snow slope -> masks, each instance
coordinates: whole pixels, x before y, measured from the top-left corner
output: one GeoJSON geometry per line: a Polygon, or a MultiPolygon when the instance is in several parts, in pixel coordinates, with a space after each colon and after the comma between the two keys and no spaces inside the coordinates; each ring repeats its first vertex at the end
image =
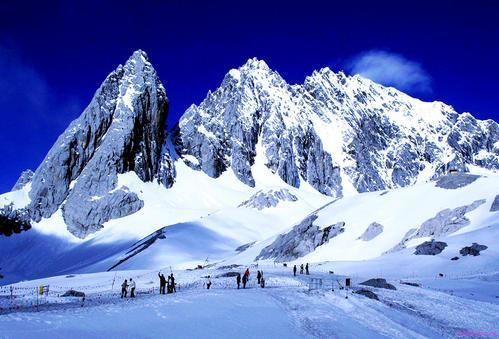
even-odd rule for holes
{"type": "MultiPolygon", "coordinates": [[[[144,207],[135,214],[106,222],[103,229],[82,240],[71,234],[67,229],[60,210],[49,218],[43,219],[30,230],[11,237],[0,237],[0,266],[5,277],[3,283],[70,272],[91,272],[104,271],[116,264],[137,241],[165,227],[167,239],[150,247],[148,251],[125,263],[119,268],[151,268],[169,265],[190,265],[202,263],[208,257],[219,260],[242,245],[269,237],[286,229],[290,222],[298,220],[331,199],[310,188],[297,189],[288,185],[266,168],[259,168],[255,187],[250,187],[237,180],[232,172],[227,172],[217,179],[211,178],[202,172],[193,170],[180,161],[175,164],[178,175],[175,186],[169,189],[155,182],[143,182],[132,171],[118,176],[118,187],[126,186],[144,202],[144,207]],[[257,192],[273,190],[277,187],[286,188],[297,197],[297,201],[284,201],[273,207],[264,209],[237,207],[257,192]]],[[[5,202],[14,196],[19,204],[27,204],[29,198],[26,189],[6,194],[5,202]]]]}
{"type": "MultiPolygon", "coordinates": [[[[497,334],[496,324],[499,313],[498,300],[492,296],[480,301],[455,295],[453,291],[458,284],[468,283],[468,292],[475,292],[485,286],[482,279],[491,279],[498,294],[497,275],[475,276],[464,279],[441,278],[436,282],[423,280],[421,287],[406,286],[397,280],[389,280],[397,290],[367,288],[378,295],[379,302],[351,292],[364,288],[360,284],[366,277],[353,278],[351,290],[340,290],[337,281],[344,281],[345,276],[322,273],[319,265],[311,265],[311,276],[299,275],[294,278],[289,268],[260,265],[257,269],[263,269],[267,284],[265,289],[258,288],[252,275],[247,289],[237,290],[234,278],[216,278],[222,273],[245,270],[245,266],[231,269],[211,269],[188,271],[174,271],[178,287],[177,293],[169,295],[157,295],[157,271],[124,271],[57,277],[15,284],[16,293],[25,297],[8,301],[8,289],[0,289],[0,324],[2,338],[61,337],[73,336],[149,338],[163,337],[188,338],[199,336],[210,338],[242,336],[253,338],[269,337],[302,338],[430,338],[453,337],[480,333],[497,334]],[[131,277],[137,282],[138,296],[134,299],[119,299],[119,283],[131,277]],[[38,296],[38,313],[35,305],[35,295],[24,292],[43,284],[50,284],[49,296],[38,296]],[[86,292],[86,298],[63,298],[58,295],[70,288],[86,292]],[[322,288],[308,289],[309,276],[324,281],[322,288]],[[208,292],[204,287],[205,275],[210,275],[213,286],[208,292]],[[12,312],[11,304],[24,306],[24,312],[12,312]]],[[[412,281],[421,281],[415,276],[412,281]]],[[[250,267],[252,274],[256,268],[250,267]]]]}
{"type": "MultiPolygon", "coordinates": [[[[493,272],[499,270],[499,252],[495,240],[499,232],[498,211],[491,211],[491,206],[499,190],[499,176],[482,177],[464,186],[453,189],[439,188],[436,181],[388,191],[364,193],[336,200],[308,215],[315,217],[309,228],[302,220],[289,227],[287,231],[256,243],[245,251],[225,260],[226,263],[243,263],[259,259],[263,260],[291,262],[322,262],[331,261],[338,262],[342,267],[363,265],[367,267],[372,263],[374,272],[385,265],[398,267],[407,274],[420,269],[431,275],[437,272],[444,272],[447,267],[457,267],[456,271],[469,272],[479,270],[493,272]],[[449,245],[443,252],[435,256],[414,255],[415,247],[432,238],[436,240],[445,242],[449,245]],[[458,251],[465,246],[470,246],[474,241],[489,247],[477,257],[462,257],[458,251]],[[321,245],[313,244],[318,234],[321,239],[325,228],[344,223],[342,231],[321,245]],[[383,226],[383,231],[367,242],[361,237],[373,222],[383,226]],[[427,230],[421,225],[428,224],[428,220],[434,221],[433,236],[414,230],[427,230]],[[458,207],[473,205],[474,201],[479,201],[476,208],[461,215],[458,207]],[[439,217],[444,210],[450,211],[446,217],[439,217]],[[456,256],[461,257],[456,261],[449,260],[456,256]]],[[[457,174],[445,177],[455,181],[470,176],[457,174]]]]}

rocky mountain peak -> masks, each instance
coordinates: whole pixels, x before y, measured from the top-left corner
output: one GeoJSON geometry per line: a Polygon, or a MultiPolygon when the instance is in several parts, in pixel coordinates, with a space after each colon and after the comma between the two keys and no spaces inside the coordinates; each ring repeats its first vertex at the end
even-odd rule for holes
{"type": "Polygon", "coordinates": [[[263,60],[254,57],[249,59],[248,59],[245,64],[244,64],[239,68],[242,70],[253,70],[270,71],[270,69],[266,62],[263,60]]]}
{"type": "Polygon", "coordinates": [[[117,187],[118,174],[134,170],[143,181],[150,181],[166,177],[162,171],[165,156],[162,152],[164,143],[168,102],[165,90],[145,52],[137,50],[123,66],[119,66],[106,78],[81,116],[74,120],[66,130],[58,139],[34,174],[30,193],[32,218],[36,221],[50,216],[60,208],[69,230],[78,237],[83,237],[101,228],[105,221],[135,212],[144,205],[137,196],[125,187],[117,187]]]}
{"type": "Polygon", "coordinates": [[[215,178],[230,167],[241,181],[250,185],[255,184],[250,170],[256,155],[257,144],[261,143],[266,166],[290,185],[298,187],[302,181],[307,181],[320,192],[334,196],[342,196],[345,185],[361,192],[406,186],[440,176],[450,168],[467,171],[467,164],[499,170],[499,155],[497,151],[497,123],[480,121],[466,114],[459,114],[451,107],[440,102],[426,103],[390,87],[386,87],[357,75],[349,76],[326,67],[314,72],[300,85],[289,86],[279,74],[257,59],[250,59],[245,65],[229,72],[219,88],[213,92],[199,105],[190,107],[180,121],[178,144],[179,153],[192,156],[199,161],[191,167],[202,170],[215,178]]]}

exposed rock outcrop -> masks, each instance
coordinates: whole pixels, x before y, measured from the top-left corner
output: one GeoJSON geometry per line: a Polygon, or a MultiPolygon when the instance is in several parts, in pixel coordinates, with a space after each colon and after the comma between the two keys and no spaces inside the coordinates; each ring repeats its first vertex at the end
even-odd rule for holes
{"type": "Polygon", "coordinates": [[[306,218],[287,233],[279,235],[273,243],[263,249],[256,259],[264,259],[273,258],[279,261],[285,261],[295,259],[303,256],[313,251],[318,247],[326,243],[331,239],[344,232],[345,223],[341,222],[325,227],[314,226],[313,222],[317,219],[317,214],[312,214],[306,218]]]}
{"type": "Polygon", "coordinates": [[[362,295],[371,299],[375,300],[379,300],[379,298],[377,294],[369,290],[365,289],[361,289],[354,292],[357,294],[362,295]]]}
{"type": "Polygon", "coordinates": [[[65,292],[65,293],[60,296],[63,297],[76,297],[83,298],[85,297],[85,293],[80,291],[76,291],[76,290],[71,289],[65,292]]]}
{"type": "Polygon", "coordinates": [[[393,290],[396,290],[396,287],[394,285],[387,283],[386,279],[380,278],[372,278],[374,279],[370,279],[361,283],[360,284],[360,285],[369,286],[377,288],[381,288],[393,290]]]}
{"type": "Polygon", "coordinates": [[[474,210],[486,202],[485,198],[480,200],[477,200],[470,204],[458,207],[454,209],[446,209],[438,212],[436,216],[425,221],[417,228],[410,229],[400,243],[388,252],[394,252],[403,249],[408,241],[412,239],[426,237],[438,237],[451,234],[464,227],[469,225],[470,221],[466,216],[466,214],[474,210]]]}
{"type": "Polygon", "coordinates": [[[244,207],[255,208],[259,210],[263,209],[277,206],[280,202],[285,201],[289,201],[293,202],[299,200],[296,196],[292,194],[286,189],[281,189],[279,190],[259,191],[252,196],[247,200],[240,204],[238,207],[244,207]]]}
{"type": "Polygon", "coordinates": [[[436,255],[441,253],[447,246],[448,245],[444,242],[436,241],[432,239],[431,241],[427,241],[417,246],[416,247],[416,251],[413,253],[416,255],[436,255]]]}
{"type": "Polygon", "coordinates": [[[468,185],[472,183],[477,180],[481,176],[463,173],[454,173],[456,174],[451,174],[443,176],[436,181],[436,186],[441,188],[448,189],[457,189],[468,185]]]}
{"type": "Polygon", "coordinates": [[[470,246],[467,246],[461,249],[460,252],[461,255],[465,256],[469,255],[474,256],[479,256],[481,251],[486,250],[488,247],[484,245],[476,244],[478,243],[474,243],[470,246]]]}
{"type": "Polygon", "coordinates": [[[499,211],[499,193],[495,198],[491,206],[490,211],[491,212],[499,211]]]}
{"type": "Polygon", "coordinates": [[[383,226],[378,223],[374,222],[369,225],[365,231],[358,239],[365,241],[369,241],[373,239],[383,232],[383,226]]]}

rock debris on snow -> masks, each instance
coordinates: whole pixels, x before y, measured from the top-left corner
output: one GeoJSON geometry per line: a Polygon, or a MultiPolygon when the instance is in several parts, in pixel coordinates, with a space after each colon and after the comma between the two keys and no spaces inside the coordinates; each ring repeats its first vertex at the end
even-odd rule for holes
{"type": "Polygon", "coordinates": [[[369,286],[379,288],[394,290],[396,290],[396,288],[394,285],[387,283],[386,279],[380,278],[372,278],[374,279],[370,279],[359,284],[362,285],[369,286]]]}
{"type": "Polygon", "coordinates": [[[431,241],[427,241],[417,246],[416,247],[416,251],[413,253],[416,255],[436,255],[441,253],[447,246],[448,245],[444,242],[432,240],[431,241]]]}
{"type": "Polygon", "coordinates": [[[482,245],[475,243],[474,242],[471,246],[467,246],[461,249],[460,252],[461,255],[465,256],[469,255],[474,256],[479,256],[481,251],[485,250],[489,247],[488,246],[482,245]]]}

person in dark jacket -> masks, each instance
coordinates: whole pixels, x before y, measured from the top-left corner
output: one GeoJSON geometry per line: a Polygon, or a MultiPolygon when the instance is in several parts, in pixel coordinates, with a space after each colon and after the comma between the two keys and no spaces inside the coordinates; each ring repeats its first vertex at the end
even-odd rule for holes
{"type": "Polygon", "coordinates": [[[262,270],[260,280],[260,284],[259,284],[261,288],[264,288],[265,286],[265,279],[263,275],[263,271],[262,270]]]}
{"type": "Polygon", "coordinates": [[[306,275],[309,275],[309,265],[307,262],[305,267],[306,275]]]}
{"type": "Polygon", "coordinates": [[[257,282],[259,286],[260,284],[260,283],[262,276],[261,272],[258,270],[257,273],[257,282]]]}
{"type": "Polygon", "coordinates": [[[244,290],[246,287],[247,280],[247,276],[245,273],[242,278],[242,282],[244,290]]]}
{"type": "Polygon", "coordinates": [[[295,266],[294,264],[293,271],[294,276],[296,276],[297,268],[296,264],[295,266]]]}
{"type": "Polygon", "coordinates": [[[160,280],[160,294],[165,294],[165,289],[167,281],[163,274],[160,272],[159,271],[158,276],[160,280]]]}
{"type": "Polygon", "coordinates": [[[300,266],[300,274],[303,274],[304,272],[304,266],[302,263],[300,266]]]}
{"type": "Polygon", "coordinates": [[[128,287],[127,280],[125,279],[121,286],[122,288],[121,294],[121,298],[126,298],[127,296],[127,289],[128,287]]]}
{"type": "Polygon", "coordinates": [[[241,276],[239,272],[236,277],[237,287],[239,290],[240,288],[241,280],[241,276]]]}
{"type": "Polygon", "coordinates": [[[174,277],[172,272],[170,276],[171,286],[172,292],[176,292],[175,278],[174,277]]]}

